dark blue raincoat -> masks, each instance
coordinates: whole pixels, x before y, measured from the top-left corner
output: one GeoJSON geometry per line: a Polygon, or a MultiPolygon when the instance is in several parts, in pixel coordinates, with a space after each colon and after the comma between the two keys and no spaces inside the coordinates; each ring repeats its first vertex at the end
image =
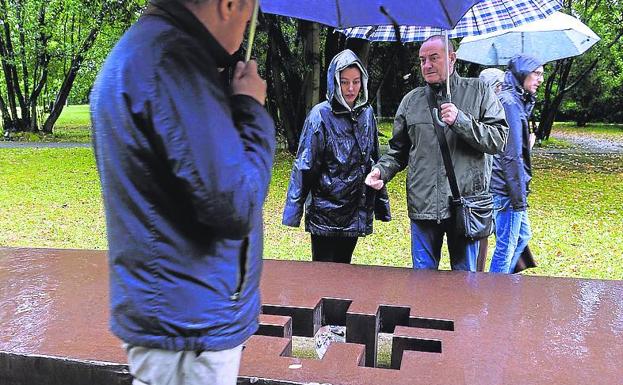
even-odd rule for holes
{"type": "Polygon", "coordinates": [[[257,331],[260,308],[259,282],[262,265],[263,230],[262,209],[271,175],[275,137],[273,121],[261,104],[249,96],[234,95],[223,85],[218,69],[231,65],[232,59],[203,25],[179,1],[153,0],[154,6],[127,31],[110,54],[97,79],[91,98],[95,153],[101,180],[108,232],[110,273],[111,330],[128,344],[168,350],[225,350],[239,345],[257,331]]]}
{"type": "Polygon", "coordinates": [[[542,65],[536,59],[523,55],[511,59],[508,69],[505,74],[503,89],[498,96],[504,108],[509,128],[509,133],[505,150],[494,156],[490,189],[492,193],[510,197],[512,208],[516,211],[525,210],[527,206],[527,197],[530,181],[532,177],[529,138],[530,134],[529,127],[529,119],[535,103],[535,96],[523,90],[523,82],[530,73],[542,65]]]}
{"type": "Polygon", "coordinates": [[[308,115],[301,134],[297,155],[293,165],[283,216],[283,224],[298,227],[305,207],[305,230],[315,235],[351,237],[365,236],[372,233],[373,216],[380,220],[390,221],[389,202],[385,188],[377,192],[364,184],[364,179],[379,158],[378,133],[373,110],[367,103],[367,73],[356,55],[351,50],[345,50],[334,58],[329,66],[327,80],[327,100],[315,106],[308,115]],[[360,95],[352,109],[344,102],[339,85],[339,72],[355,63],[362,73],[362,87],[360,95]]]}

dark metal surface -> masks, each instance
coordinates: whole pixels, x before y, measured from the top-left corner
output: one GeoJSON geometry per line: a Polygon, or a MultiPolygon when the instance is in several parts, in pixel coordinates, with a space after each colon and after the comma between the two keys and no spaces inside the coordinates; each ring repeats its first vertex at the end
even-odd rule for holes
{"type": "MultiPolygon", "coordinates": [[[[454,272],[416,271],[397,268],[266,260],[262,280],[263,312],[282,316],[262,316],[261,336],[254,336],[247,342],[243,355],[239,383],[268,385],[318,383],[371,385],[404,384],[581,384],[586,383],[623,384],[623,282],[454,272]],[[291,357],[291,334],[310,336],[323,324],[341,324],[347,327],[347,344],[331,343],[322,361],[291,357]],[[378,332],[393,332],[392,369],[373,368],[375,361],[378,332]]],[[[130,384],[125,354],[120,341],[108,332],[108,277],[105,251],[31,249],[0,249],[0,384],[130,384]]]]}

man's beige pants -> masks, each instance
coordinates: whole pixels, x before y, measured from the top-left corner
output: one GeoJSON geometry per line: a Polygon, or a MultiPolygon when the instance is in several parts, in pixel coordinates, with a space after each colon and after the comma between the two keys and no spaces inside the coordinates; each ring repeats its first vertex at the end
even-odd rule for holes
{"type": "Polygon", "coordinates": [[[134,377],[133,385],[236,385],[242,349],[242,344],[232,349],[220,351],[205,351],[201,352],[189,351],[172,351],[134,346],[127,347],[130,372],[134,377]]]}

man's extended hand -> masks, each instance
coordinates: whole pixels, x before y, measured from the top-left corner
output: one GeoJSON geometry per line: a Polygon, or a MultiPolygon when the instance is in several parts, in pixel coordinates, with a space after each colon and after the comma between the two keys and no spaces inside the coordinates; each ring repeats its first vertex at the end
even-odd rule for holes
{"type": "Polygon", "coordinates": [[[266,98],[266,90],[267,88],[266,83],[259,75],[257,71],[257,64],[255,60],[251,60],[246,63],[239,61],[236,65],[233,76],[232,83],[232,90],[234,95],[245,95],[250,96],[257,100],[263,106],[266,98]]]}
{"type": "Polygon", "coordinates": [[[366,176],[365,180],[365,184],[376,190],[379,190],[384,186],[384,182],[381,178],[381,174],[379,169],[377,168],[373,168],[371,172],[366,176]]]}
{"type": "Polygon", "coordinates": [[[450,103],[445,103],[440,105],[441,109],[440,113],[441,115],[441,120],[448,125],[453,125],[455,122],[458,115],[458,109],[454,104],[450,103]]]}

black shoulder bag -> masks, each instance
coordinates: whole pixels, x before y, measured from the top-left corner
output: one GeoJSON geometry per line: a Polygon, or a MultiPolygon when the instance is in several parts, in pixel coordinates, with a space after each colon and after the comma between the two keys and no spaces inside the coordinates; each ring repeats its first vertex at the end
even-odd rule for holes
{"type": "Polygon", "coordinates": [[[472,241],[488,237],[492,233],[493,227],[493,199],[491,194],[486,192],[477,195],[465,196],[461,196],[458,186],[448,146],[444,132],[445,123],[438,118],[437,113],[437,103],[429,86],[425,87],[429,108],[440,147],[442,156],[452,195],[451,207],[453,216],[455,217],[456,228],[458,232],[472,241]]]}

